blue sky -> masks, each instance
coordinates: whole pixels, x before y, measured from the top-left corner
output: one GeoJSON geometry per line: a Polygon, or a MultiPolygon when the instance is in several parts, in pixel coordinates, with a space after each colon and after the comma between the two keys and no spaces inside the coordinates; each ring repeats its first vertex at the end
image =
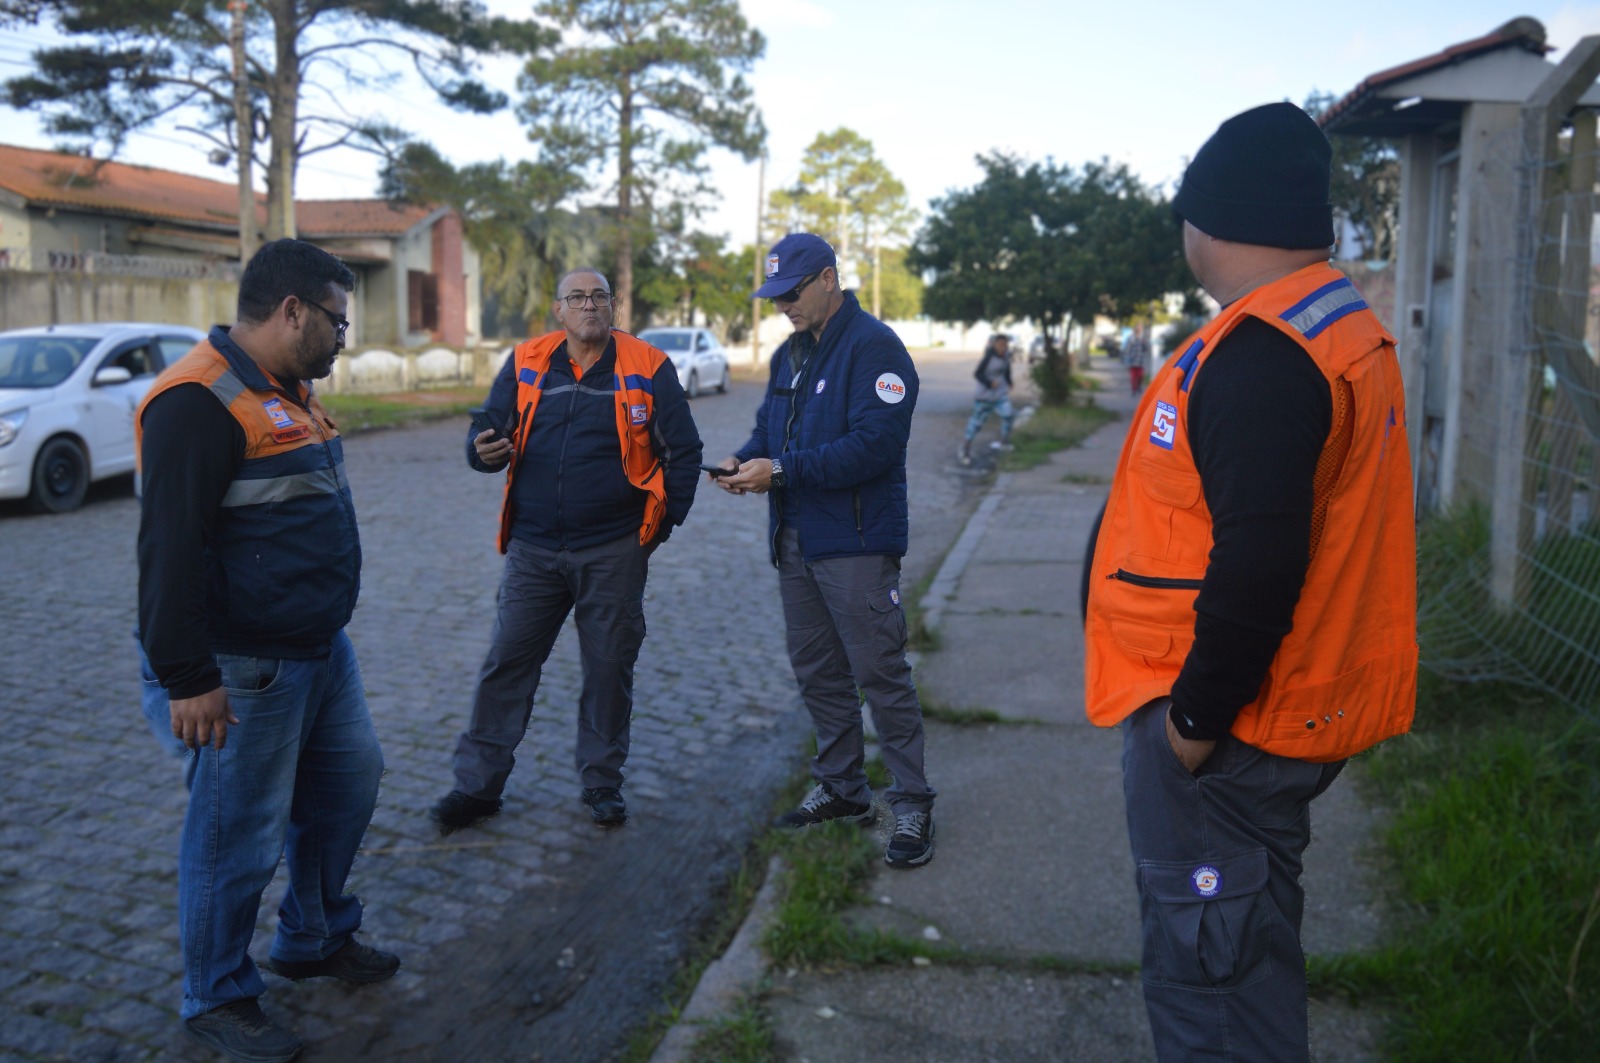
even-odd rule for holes
{"type": "MultiPolygon", "coordinates": [[[[794,180],[803,148],[820,132],[845,125],[868,137],[923,211],[930,199],[979,179],[973,156],[996,149],[1076,164],[1106,156],[1124,162],[1148,181],[1172,186],[1188,158],[1223,119],[1251,106],[1284,98],[1300,103],[1313,89],[1343,95],[1370,74],[1487,33],[1518,14],[1541,19],[1558,50],[1600,30],[1600,2],[1507,4],[1467,0],[1347,0],[1334,6],[1259,2],[1054,3],[1011,0],[741,0],[748,19],[768,37],[767,53],[750,76],[769,129],[768,189],[794,180]]],[[[418,89],[416,106],[400,116],[457,163],[527,154],[533,149],[513,117],[466,117],[422,104],[427,95],[418,89]]],[[[753,236],[758,167],[716,151],[710,157],[718,196],[701,226],[744,243],[753,236]]],[[[342,151],[307,160],[300,173],[299,195],[318,198],[372,195],[377,167],[368,156],[342,151]]],[[[122,158],[228,180],[231,172],[209,165],[200,144],[170,129],[137,140],[122,158]]],[[[0,140],[48,147],[33,117],[0,110],[0,140]]],[[[0,76],[20,72],[26,45],[16,34],[0,41],[0,76]]],[[[490,66],[489,78],[514,93],[514,63],[490,66]]],[[[527,9],[526,1],[490,0],[491,7],[508,14],[527,9]]]]}

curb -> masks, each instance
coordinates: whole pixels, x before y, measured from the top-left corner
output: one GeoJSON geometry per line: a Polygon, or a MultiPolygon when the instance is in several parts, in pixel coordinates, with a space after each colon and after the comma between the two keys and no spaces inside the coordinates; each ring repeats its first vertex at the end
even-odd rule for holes
{"type": "Polygon", "coordinates": [[[1003,500],[1013,473],[999,473],[983,500],[968,520],[959,538],[944,559],[921,604],[924,627],[929,630],[937,630],[944,609],[955,596],[956,587],[975,553],[993,515],[1003,500]]]}
{"type": "Polygon", "coordinates": [[[649,1059],[649,1063],[686,1063],[703,1026],[731,1012],[741,998],[758,988],[766,973],[766,960],[759,941],[777,904],[777,885],[785,866],[781,858],[774,854],[769,860],[764,881],[734,937],[723,954],[707,966],[688,1001],[649,1059]]]}

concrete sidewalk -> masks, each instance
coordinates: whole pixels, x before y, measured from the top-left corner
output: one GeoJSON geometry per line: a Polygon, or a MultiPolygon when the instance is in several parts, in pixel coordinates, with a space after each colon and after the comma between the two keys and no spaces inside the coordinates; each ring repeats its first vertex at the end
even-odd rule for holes
{"type": "MultiPolygon", "coordinates": [[[[768,1006],[782,1059],[815,1063],[861,1063],[1149,1059],[1153,1053],[1140,990],[1138,916],[1120,780],[1121,731],[1094,728],[1084,719],[1079,584],[1085,538],[1105,495],[1133,404],[1119,367],[1103,374],[1099,402],[1119,415],[1082,444],[1031,470],[999,475],[935,580],[925,603],[940,635],[940,648],[920,660],[917,679],[926,703],[954,709],[991,709],[1006,722],[965,726],[929,722],[929,777],[938,790],[936,859],[911,872],[879,870],[854,921],[973,954],[977,966],[942,965],[769,972],[768,1006]]],[[[1315,838],[1305,860],[1307,952],[1333,953],[1370,946],[1377,938],[1376,887],[1368,854],[1376,819],[1359,798],[1351,772],[1314,806],[1315,838]]],[[[1313,1000],[1313,1050],[1321,1061],[1376,1059],[1376,1017],[1313,1000]]]]}

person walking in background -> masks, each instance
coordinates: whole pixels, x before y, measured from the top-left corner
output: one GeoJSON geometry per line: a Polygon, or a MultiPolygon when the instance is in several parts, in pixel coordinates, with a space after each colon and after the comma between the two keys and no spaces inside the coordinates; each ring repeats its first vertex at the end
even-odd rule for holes
{"type": "Polygon", "coordinates": [[[908,632],[899,592],[900,563],[908,544],[906,451],[919,380],[905,347],[892,331],[861,309],[854,294],[841,290],[834,250],[816,235],[795,232],[773,245],[766,262],[766,280],[754,296],[771,299],[796,330],[774,353],[768,386],[750,439],[723,463],[716,484],[733,493],[769,493],[770,545],[784,607],[789,654],[804,701],[815,726],[818,751],[811,768],[817,785],[798,807],[779,818],[779,827],[798,828],[836,819],[859,822],[873,819],[873,795],[864,770],[863,697],[873,714],[885,765],[894,779],[886,798],[896,821],[884,859],[894,868],[920,867],[934,855],[934,794],[924,772],[925,725],[906,653],[908,632]]]}
{"type": "Polygon", "coordinates": [[[1147,335],[1147,326],[1137,325],[1123,345],[1122,358],[1129,374],[1130,388],[1132,394],[1137,395],[1142,389],[1151,354],[1151,348],[1147,335]]]}
{"type": "Polygon", "coordinates": [[[1124,724],[1124,790],[1142,914],[1144,995],[1159,1059],[1305,1060],[1309,1059],[1301,868],[1310,833],[1309,804],[1332,783],[1350,756],[1409,728],[1414,709],[1417,659],[1414,519],[1404,391],[1392,338],[1348,279],[1326,262],[1334,238],[1329,200],[1331,147],[1319,126],[1299,107],[1280,102],[1248,111],[1225,122],[1197,153],[1175,198],[1188,265],[1223,310],[1162,367],[1138,408],[1121,454],[1093,555],[1086,628],[1086,706],[1096,725],[1124,724]]]}
{"type": "Polygon", "coordinates": [[[1000,451],[1011,451],[1010,437],[1014,418],[1014,411],[1009,397],[1012,384],[1009,336],[997,333],[990,337],[973,375],[978,384],[973,407],[958,458],[963,466],[972,463],[971,449],[973,441],[991,414],[998,415],[1000,422],[1000,438],[990,445],[1000,451]]]}
{"type": "Polygon", "coordinates": [[[634,666],[645,635],[643,600],[650,555],[686,517],[693,501],[703,447],[669,356],[635,337],[613,329],[610,284],[598,270],[584,266],[560,278],[553,310],[563,329],[521,343],[507,359],[484,405],[491,428],[473,431],[466,442],[468,464],[482,473],[506,472],[498,545],[507,557],[490,645],[474,694],[469,725],[459,738],[454,757],[454,788],[429,811],[442,835],[468,827],[500,812],[516,749],[526,731],[543,666],[569,613],[575,611],[583,674],[575,754],[583,801],[598,826],[619,827],[628,817],[622,790],[633,703],[634,666]]]}
{"type": "Polygon", "coordinates": [[[140,631],[145,660],[159,682],[145,684],[147,716],[166,706],[173,736],[186,746],[190,796],[179,851],[180,946],[184,961],[182,1017],[189,1037],[239,1060],[282,1062],[300,1054],[301,1042],[262,1013],[263,980],[248,951],[263,892],[286,854],[288,885],[265,967],[291,980],[326,976],[356,984],[384,981],[400,968],[399,958],[356,941],[363,907],[344,885],[374,809],[384,765],[354,650],[345,631],[359,592],[361,548],[339,433],[318,402],[309,381],[328,377],[348,330],[347,297],[356,279],[339,259],[307,243],[286,238],[266,244],[251,258],[240,281],[236,324],[218,328],[161,376],[136,414],[143,496],[138,538],[140,631]]]}

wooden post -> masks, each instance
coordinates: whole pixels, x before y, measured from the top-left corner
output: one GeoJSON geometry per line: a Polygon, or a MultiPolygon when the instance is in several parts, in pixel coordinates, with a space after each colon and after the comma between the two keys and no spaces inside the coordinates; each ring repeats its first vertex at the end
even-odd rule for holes
{"type": "MultiPolygon", "coordinates": [[[[764,196],[765,153],[759,159],[757,207],[753,259],[753,291],[759,289],[764,279],[763,264],[766,251],[763,240],[764,196]]],[[[752,296],[751,338],[750,343],[751,353],[750,358],[752,367],[759,367],[761,359],[759,334],[762,314],[762,300],[752,296]]]]}
{"type": "Polygon", "coordinates": [[[233,67],[233,98],[239,207],[239,258],[241,265],[247,264],[257,248],[256,209],[253,185],[254,124],[247,55],[245,44],[248,0],[230,0],[229,9],[231,16],[229,40],[233,67]]]}

